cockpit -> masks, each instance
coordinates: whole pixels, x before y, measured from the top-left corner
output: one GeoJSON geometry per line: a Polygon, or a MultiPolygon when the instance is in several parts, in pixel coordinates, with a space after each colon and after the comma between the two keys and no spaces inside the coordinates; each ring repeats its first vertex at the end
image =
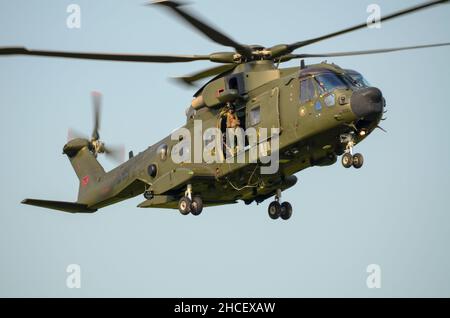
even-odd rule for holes
{"type": "Polygon", "coordinates": [[[316,90],[322,96],[331,94],[335,90],[341,89],[344,90],[350,89],[355,90],[370,87],[369,82],[358,72],[351,70],[345,70],[341,73],[337,73],[329,70],[318,69],[320,70],[312,70],[302,73],[300,79],[301,101],[302,103],[313,100],[316,95],[316,90]]]}
{"type": "Polygon", "coordinates": [[[320,69],[322,70],[313,71],[302,74],[300,80],[300,102],[305,103],[314,100],[318,95],[323,96],[328,95],[332,95],[333,91],[337,89],[348,90],[352,85],[353,80],[349,78],[345,79],[346,75],[344,74],[339,74],[331,71],[320,69]]]}

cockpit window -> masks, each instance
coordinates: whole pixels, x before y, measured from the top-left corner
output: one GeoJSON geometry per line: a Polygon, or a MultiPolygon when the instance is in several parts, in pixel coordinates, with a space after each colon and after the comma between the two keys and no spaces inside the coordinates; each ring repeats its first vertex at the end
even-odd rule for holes
{"type": "Polygon", "coordinates": [[[348,88],[348,84],[341,78],[337,75],[333,73],[329,72],[331,73],[327,73],[316,75],[315,78],[319,86],[321,93],[321,94],[328,93],[329,93],[336,89],[344,89],[348,88]]]}
{"type": "Polygon", "coordinates": [[[356,72],[350,72],[346,74],[353,80],[355,86],[360,87],[369,87],[371,86],[369,82],[360,74],[356,72]]]}
{"type": "Polygon", "coordinates": [[[314,85],[313,80],[312,78],[305,78],[307,79],[302,79],[300,83],[300,101],[302,104],[310,101],[313,100],[316,94],[314,85]]]}
{"type": "Polygon", "coordinates": [[[343,75],[342,76],[353,86],[358,88],[371,87],[370,83],[363,77],[363,75],[356,71],[355,70],[347,69],[343,75]]]}

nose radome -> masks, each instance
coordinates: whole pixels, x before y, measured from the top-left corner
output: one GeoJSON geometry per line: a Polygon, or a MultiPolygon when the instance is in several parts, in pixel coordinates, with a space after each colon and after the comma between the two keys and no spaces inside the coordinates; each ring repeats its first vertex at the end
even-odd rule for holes
{"type": "Polygon", "coordinates": [[[378,88],[372,87],[356,90],[351,97],[351,108],[353,112],[357,117],[361,118],[370,115],[380,113],[383,111],[383,97],[381,92],[378,88]]]}

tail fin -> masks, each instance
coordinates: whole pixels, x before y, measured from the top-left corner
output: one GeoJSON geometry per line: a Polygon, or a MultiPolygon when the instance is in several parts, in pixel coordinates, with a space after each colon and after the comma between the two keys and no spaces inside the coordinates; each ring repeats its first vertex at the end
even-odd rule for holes
{"type": "Polygon", "coordinates": [[[88,140],[84,139],[75,139],[70,141],[64,146],[63,153],[67,155],[77,175],[80,182],[78,197],[78,203],[92,203],[93,198],[89,196],[89,189],[96,184],[105,173],[105,171],[89,148],[90,145],[88,140]]]}

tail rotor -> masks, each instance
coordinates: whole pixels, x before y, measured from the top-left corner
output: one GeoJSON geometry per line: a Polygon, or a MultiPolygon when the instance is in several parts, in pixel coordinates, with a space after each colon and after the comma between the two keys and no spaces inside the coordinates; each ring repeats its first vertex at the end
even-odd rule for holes
{"type": "Polygon", "coordinates": [[[83,135],[72,129],[68,129],[68,141],[76,139],[82,139],[87,141],[89,149],[97,159],[98,154],[104,154],[108,158],[118,163],[123,163],[125,160],[125,148],[123,145],[109,146],[111,145],[106,146],[104,142],[100,140],[100,136],[101,108],[102,96],[100,92],[96,91],[92,92],[93,114],[93,130],[90,138],[83,135]]]}

